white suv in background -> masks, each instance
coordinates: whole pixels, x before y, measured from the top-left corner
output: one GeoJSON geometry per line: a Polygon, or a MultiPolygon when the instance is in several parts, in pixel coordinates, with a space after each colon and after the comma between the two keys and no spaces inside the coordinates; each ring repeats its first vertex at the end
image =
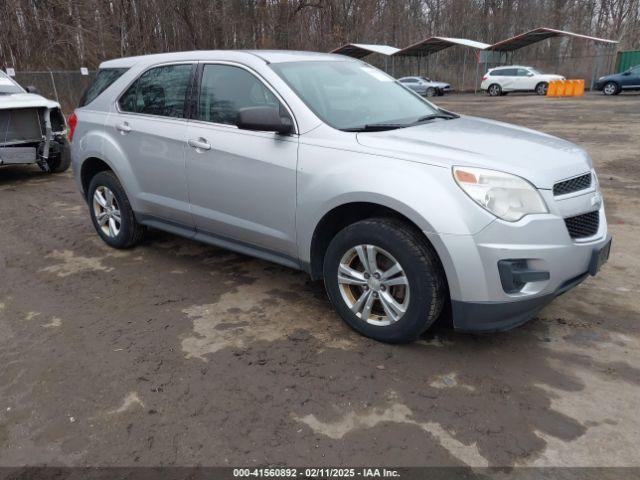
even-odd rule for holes
{"type": "Polygon", "coordinates": [[[546,95],[549,82],[555,80],[565,80],[565,77],[554,74],[544,74],[531,67],[523,66],[504,66],[491,69],[482,77],[481,89],[486,91],[491,96],[499,96],[511,92],[520,91],[525,92],[534,91],[539,95],[546,95]]]}

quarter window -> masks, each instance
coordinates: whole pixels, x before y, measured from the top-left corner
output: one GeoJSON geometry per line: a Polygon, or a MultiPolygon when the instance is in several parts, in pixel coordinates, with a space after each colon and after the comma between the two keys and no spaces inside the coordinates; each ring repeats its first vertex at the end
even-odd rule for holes
{"type": "Polygon", "coordinates": [[[84,93],[79,103],[80,108],[90,103],[119,78],[127,71],[127,68],[112,68],[110,69],[103,69],[99,70],[96,77],[84,93]]]}
{"type": "Polygon", "coordinates": [[[122,111],[176,118],[184,118],[187,93],[189,89],[191,74],[193,66],[189,64],[181,64],[179,65],[168,65],[150,69],[141,75],[120,98],[119,105],[122,111]]]}
{"type": "Polygon", "coordinates": [[[271,106],[280,109],[281,115],[287,116],[274,94],[259,80],[251,73],[242,68],[228,65],[205,65],[203,70],[198,109],[198,119],[207,122],[236,125],[239,109],[258,106],[271,106]]]}

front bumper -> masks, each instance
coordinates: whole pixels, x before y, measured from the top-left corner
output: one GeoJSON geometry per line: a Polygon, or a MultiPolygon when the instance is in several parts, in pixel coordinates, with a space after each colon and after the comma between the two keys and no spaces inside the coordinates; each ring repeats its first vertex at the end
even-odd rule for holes
{"type": "Polygon", "coordinates": [[[513,223],[496,220],[475,235],[440,235],[426,233],[439,255],[446,273],[451,297],[454,328],[465,331],[494,331],[510,329],[527,321],[557,296],[578,285],[589,275],[595,251],[602,249],[610,239],[603,206],[601,205],[599,230],[592,237],[581,239],[571,239],[562,216],[555,214],[531,215],[513,223]],[[549,273],[526,283],[516,292],[505,287],[499,266],[502,261],[524,259],[527,267],[532,271],[549,273]]]}
{"type": "Polygon", "coordinates": [[[588,271],[566,281],[553,293],[517,301],[507,302],[463,302],[452,300],[452,312],[455,329],[462,332],[486,333],[509,330],[525,323],[530,320],[541,310],[558,296],[577,286],[589,276],[588,271]]]}

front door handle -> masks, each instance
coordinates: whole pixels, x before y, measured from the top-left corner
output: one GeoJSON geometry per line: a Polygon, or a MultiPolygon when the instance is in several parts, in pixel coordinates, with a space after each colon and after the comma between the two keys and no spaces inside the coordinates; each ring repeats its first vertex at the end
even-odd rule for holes
{"type": "Polygon", "coordinates": [[[189,139],[188,142],[189,145],[197,150],[211,150],[211,145],[203,138],[201,137],[197,139],[189,139]]]}
{"type": "Polygon", "coordinates": [[[124,134],[127,133],[129,133],[132,129],[128,122],[122,122],[124,123],[116,124],[115,128],[124,134]]]}

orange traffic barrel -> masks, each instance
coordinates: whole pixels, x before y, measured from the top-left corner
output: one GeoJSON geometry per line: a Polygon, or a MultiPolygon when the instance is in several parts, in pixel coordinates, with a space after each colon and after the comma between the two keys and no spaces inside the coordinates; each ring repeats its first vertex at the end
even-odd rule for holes
{"type": "Polygon", "coordinates": [[[546,95],[549,96],[556,96],[557,94],[557,81],[553,80],[549,82],[546,95]]]}
{"type": "Polygon", "coordinates": [[[580,96],[584,95],[585,83],[586,82],[582,79],[574,81],[577,83],[575,84],[573,95],[576,96],[580,96]]]}
{"type": "Polygon", "coordinates": [[[556,96],[564,96],[565,86],[566,81],[560,80],[557,82],[556,89],[556,96]]]}

